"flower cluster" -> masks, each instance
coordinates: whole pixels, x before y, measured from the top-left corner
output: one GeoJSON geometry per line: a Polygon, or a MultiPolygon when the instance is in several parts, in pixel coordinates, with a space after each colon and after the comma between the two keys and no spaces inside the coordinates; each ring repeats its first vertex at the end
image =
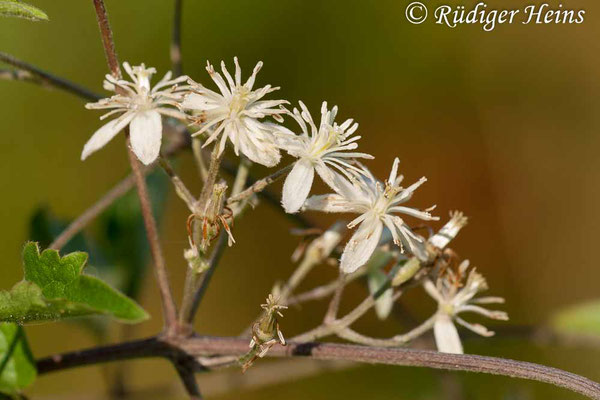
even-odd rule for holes
{"type": "Polygon", "coordinates": [[[287,100],[265,100],[265,96],[279,89],[268,85],[255,89],[255,81],[263,62],[256,65],[250,77],[243,83],[239,61],[234,57],[235,71],[233,77],[222,61],[220,74],[209,62],[206,69],[218,88],[218,93],[184,76],[172,80],[170,72],[151,89],[150,80],[156,70],[143,66],[131,67],[126,63],[122,64],[133,82],[107,75],[104,87],[117,93],[112,97],[87,105],[87,108],[112,110],[101,118],[120,114],[97,131],[83,148],[82,159],[104,146],[120,131],[129,125],[132,150],[146,166],[155,161],[160,153],[162,130],[161,115],[201,126],[192,136],[204,136],[204,147],[215,142],[215,150],[219,156],[229,141],[236,155],[242,154],[250,160],[271,168],[280,162],[282,149],[296,159],[283,187],[282,204],[287,213],[295,213],[301,209],[360,214],[347,227],[358,228],[346,246],[341,259],[341,269],[349,274],[366,263],[379,243],[384,227],[390,230],[395,244],[422,256],[425,240],[411,231],[399,213],[425,220],[438,219],[429,214],[430,209],[423,211],[402,205],[411,198],[414,191],[427,180],[423,178],[406,188],[401,186],[403,176],[398,174],[399,159],[395,159],[389,178],[384,182],[379,181],[357,159],[373,159],[371,155],[356,151],[360,136],[354,135],[359,125],[349,118],[340,124],[336,122],[338,107],[329,109],[326,102],[322,102],[320,123],[316,124],[304,102],[291,111],[285,108],[287,100]],[[315,172],[335,193],[309,197],[315,172]],[[295,121],[299,128],[298,133],[282,125],[285,116],[295,121]]]}
{"type": "MultiPolygon", "coordinates": [[[[206,69],[219,91],[214,91],[186,76],[172,79],[170,72],[152,88],[149,81],[156,70],[142,66],[123,65],[132,82],[106,75],[105,88],[117,94],[86,106],[91,109],[111,110],[101,118],[119,116],[101,127],[84,146],[82,159],[104,146],[120,131],[129,126],[131,146],[140,161],[147,165],[152,163],[159,157],[162,138],[162,117],[175,118],[197,129],[192,135],[205,146],[213,144],[213,154],[218,161],[229,142],[236,155],[267,167],[273,167],[281,161],[281,151],[295,159],[283,186],[282,205],[287,213],[311,210],[324,212],[358,214],[346,227],[355,230],[343,249],[339,264],[343,273],[349,274],[364,272],[368,274],[370,289],[373,295],[390,283],[375,305],[381,319],[390,313],[394,299],[392,290],[421,272],[419,279],[427,293],[437,301],[438,309],[419,332],[433,328],[438,349],[444,352],[463,353],[455,322],[485,337],[493,334],[481,325],[467,322],[458,315],[469,311],[502,321],[508,318],[505,312],[486,310],[481,304],[502,303],[503,299],[496,297],[475,297],[479,292],[488,288],[485,279],[473,269],[468,274],[469,261],[464,261],[455,269],[448,267],[455,264],[454,253],[447,247],[468,220],[461,212],[452,212],[450,221],[427,239],[414,232],[404,220],[405,216],[425,221],[439,220],[430,214],[435,206],[422,210],[405,205],[426,180],[425,176],[405,187],[399,171],[399,159],[395,158],[388,178],[383,181],[377,179],[361,162],[375,157],[358,150],[358,125],[352,118],[337,123],[338,106],[329,108],[327,102],[322,102],[320,121],[315,122],[307,106],[301,101],[291,111],[285,107],[289,101],[265,99],[280,88],[268,85],[255,89],[255,82],[263,62],[257,64],[249,78],[243,83],[239,61],[234,57],[235,70],[233,77],[221,61],[221,74],[208,62],[206,69]],[[392,244],[403,253],[408,249],[409,256],[397,256],[403,262],[390,276],[372,262],[377,248],[396,253],[392,244]],[[311,195],[315,174],[332,190],[329,194],[311,195]],[[284,125],[285,119],[291,120],[295,129],[284,125]],[[430,266],[422,272],[422,265],[430,266]]],[[[240,359],[244,370],[276,344],[286,345],[277,320],[285,306],[271,295],[263,306],[263,314],[252,327],[252,339],[249,352],[240,359]]],[[[229,236],[230,245],[234,242],[227,219],[233,222],[234,213],[225,205],[225,183],[215,185],[215,192],[206,204],[202,215],[193,214],[188,221],[188,229],[197,218],[203,224],[200,248],[205,250],[223,225],[229,236]]],[[[201,270],[206,268],[193,241],[186,257],[191,268],[201,270]]],[[[336,230],[323,250],[327,256],[335,248],[343,235],[336,230]]],[[[316,241],[308,251],[316,251],[321,243],[316,241]]],[[[282,175],[284,169],[273,175],[282,175]]]]}

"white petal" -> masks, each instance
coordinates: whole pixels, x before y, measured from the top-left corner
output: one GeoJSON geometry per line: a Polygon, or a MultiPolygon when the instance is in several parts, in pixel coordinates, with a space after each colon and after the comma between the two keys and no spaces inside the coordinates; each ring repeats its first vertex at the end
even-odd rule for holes
{"type": "Polygon", "coordinates": [[[287,177],[283,186],[282,205],[287,213],[294,213],[298,211],[304,203],[308,196],[314,179],[314,168],[310,160],[300,159],[296,163],[287,177]]]}
{"type": "Polygon", "coordinates": [[[103,147],[132,120],[135,114],[130,112],[129,114],[125,114],[119,118],[111,121],[107,123],[95,132],[84,146],[81,156],[81,160],[85,160],[89,155],[103,147]]]}
{"type": "Polygon", "coordinates": [[[370,218],[361,223],[358,229],[346,245],[340,261],[340,266],[343,272],[347,273],[351,273],[355,271],[360,267],[367,263],[378,244],[383,230],[383,224],[379,219],[370,218]]]}
{"type": "Polygon", "coordinates": [[[155,111],[147,111],[136,114],[135,118],[131,121],[130,130],[130,136],[132,149],[140,161],[146,165],[148,165],[155,161],[160,152],[162,133],[162,123],[160,114],[155,111]]]}
{"type": "Polygon", "coordinates": [[[434,325],[434,335],[438,351],[448,353],[463,354],[463,348],[456,328],[449,315],[440,313],[436,318],[434,325]]]}
{"type": "Polygon", "coordinates": [[[354,205],[338,194],[329,194],[327,195],[318,195],[312,196],[305,201],[303,208],[305,210],[313,210],[327,212],[343,213],[350,212],[356,212],[354,205]]]}

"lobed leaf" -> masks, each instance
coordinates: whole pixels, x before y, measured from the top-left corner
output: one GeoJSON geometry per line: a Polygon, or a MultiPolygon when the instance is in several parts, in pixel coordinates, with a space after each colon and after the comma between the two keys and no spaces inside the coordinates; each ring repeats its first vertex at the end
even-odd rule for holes
{"type": "Polygon", "coordinates": [[[40,254],[37,244],[31,242],[26,244],[23,254],[25,280],[15,285],[11,291],[0,291],[0,320],[19,323],[46,322],[65,318],[99,314],[109,315],[125,322],[138,322],[148,318],[147,313],[135,302],[97,278],[82,273],[87,260],[87,254],[79,252],[69,254],[61,258],[56,250],[45,250],[40,254]]]}

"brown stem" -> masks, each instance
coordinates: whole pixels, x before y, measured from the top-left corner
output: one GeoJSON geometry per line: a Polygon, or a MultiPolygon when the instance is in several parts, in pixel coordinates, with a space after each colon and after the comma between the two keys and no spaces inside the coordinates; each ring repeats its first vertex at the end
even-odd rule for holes
{"type": "Polygon", "coordinates": [[[153,214],[147,187],[141,165],[130,146],[129,135],[127,138],[127,148],[131,166],[137,189],[140,202],[143,219],[151,252],[155,265],[155,273],[160,292],[163,311],[163,316],[168,334],[172,333],[176,330],[177,320],[177,312],[176,307],[171,290],[165,262],[160,246],[156,222],[153,214]]]}
{"type": "MultiPolygon", "coordinates": [[[[174,334],[177,329],[177,312],[175,303],[172,295],[164,258],[160,246],[156,222],[152,213],[152,209],[142,168],[131,148],[129,135],[127,132],[127,143],[126,143],[129,159],[135,182],[140,202],[143,219],[151,252],[155,265],[155,273],[160,292],[163,311],[163,317],[165,322],[167,335],[174,334]]],[[[111,30],[103,0],[93,0],[106,56],[111,73],[117,78],[121,76],[121,74],[111,30]]]]}
{"type": "Polygon", "coordinates": [[[276,181],[282,177],[288,172],[290,171],[293,166],[293,163],[281,169],[266,177],[255,182],[249,187],[243,191],[236,195],[229,198],[226,203],[229,205],[245,199],[254,194],[260,192],[266,188],[270,184],[276,181]]]}
{"type": "Polygon", "coordinates": [[[2,77],[6,79],[24,80],[58,88],[78,96],[87,100],[96,101],[103,97],[95,93],[90,90],[68,80],[53,75],[35,66],[18,59],[11,55],[0,52],[0,61],[13,66],[19,71],[9,71],[10,75],[7,72],[3,71],[2,77]],[[21,74],[18,72],[27,72],[29,76],[21,74]]]}
{"type": "MultiPolygon", "coordinates": [[[[95,203],[87,209],[68,225],[54,241],[50,244],[49,248],[59,250],[65,245],[77,234],[99,215],[103,212],[115,201],[127,193],[135,184],[135,179],[132,173],[118,183],[95,203]]],[[[165,151],[165,157],[171,156],[176,154],[187,147],[188,143],[182,140],[175,144],[165,151]]],[[[143,168],[143,173],[147,174],[155,168],[155,165],[143,168]]]]}
{"type": "MultiPolygon", "coordinates": [[[[547,383],[579,393],[592,399],[600,400],[600,384],[581,376],[558,369],[527,362],[484,356],[440,353],[434,351],[400,348],[386,348],[326,343],[296,343],[290,342],[285,347],[276,345],[267,354],[271,357],[308,357],[321,360],[341,360],[377,364],[431,368],[435,369],[476,372],[525,379],[547,383]]],[[[178,356],[197,357],[209,355],[239,355],[247,352],[247,339],[219,337],[196,337],[177,341],[168,344],[155,338],[57,355],[38,360],[37,365],[40,374],[105,362],[147,357],[163,357],[170,358],[178,356]]],[[[203,368],[200,364],[195,368],[203,368]]]]}
{"type": "Polygon", "coordinates": [[[191,303],[184,314],[182,311],[182,317],[186,324],[192,324],[200,304],[205,294],[212,277],[219,263],[221,257],[225,249],[228,238],[226,232],[221,232],[217,243],[214,248],[209,261],[209,268],[203,275],[201,279],[194,288],[194,295],[191,303]]]}
{"type": "Polygon", "coordinates": [[[107,60],[107,63],[112,74],[116,78],[121,78],[121,73],[117,56],[110,26],[104,2],[104,0],[93,0],[96,13],[97,19],[101,34],[101,37],[107,60]]]}

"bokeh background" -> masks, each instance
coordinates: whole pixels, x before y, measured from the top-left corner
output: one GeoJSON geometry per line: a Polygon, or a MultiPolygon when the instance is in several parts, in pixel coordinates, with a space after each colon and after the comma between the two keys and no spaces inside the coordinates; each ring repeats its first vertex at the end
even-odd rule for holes
{"type": "MultiPolygon", "coordinates": [[[[492,294],[505,296],[512,326],[542,325],[557,308],[599,297],[598,234],[600,191],[600,112],[600,26],[598,2],[578,0],[562,1],[563,7],[587,10],[585,21],[582,25],[507,25],[485,33],[479,26],[441,27],[430,20],[421,25],[411,25],[403,18],[407,0],[265,0],[185,1],[184,5],[183,52],[185,73],[208,85],[205,62],[231,61],[237,54],[247,77],[257,60],[265,61],[257,83],[281,85],[281,96],[293,102],[302,99],[317,113],[322,99],[340,106],[340,118],[354,117],[360,124],[362,150],[377,156],[369,165],[375,173],[385,177],[395,155],[402,159],[401,169],[410,182],[425,174],[429,180],[411,202],[421,207],[438,204],[437,214],[444,220],[450,210],[464,210],[471,222],[452,245],[458,253],[471,260],[488,279],[492,294]]],[[[81,147],[99,124],[97,113],[85,110],[81,100],[69,94],[24,83],[2,81],[0,85],[1,222],[0,247],[4,261],[0,286],[7,289],[21,277],[20,249],[29,236],[29,219],[41,205],[63,220],[77,216],[129,171],[122,135],[83,164],[79,159],[81,147]]],[[[205,383],[215,399],[361,399],[515,399],[580,398],[550,386],[495,377],[395,367],[355,367],[264,387],[226,393],[228,385],[205,383]]],[[[275,281],[285,279],[295,267],[289,259],[299,240],[288,234],[292,224],[281,213],[264,204],[235,224],[236,245],[226,253],[202,306],[196,327],[200,333],[236,335],[247,325],[275,281]]],[[[50,23],[3,19],[0,23],[1,50],[100,92],[106,68],[91,1],[31,0],[50,15],[50,23]]],[[[161,74],[170,68],[169,51],[173,5],[171,1],[148,0],[106,1],[120,59],[155,66],[161,74]]],[[[492,339],[467,339],[466,352],[521,359],[551,365],[600,380],[600,352],[592,349],[541,344],[513,336],[507,329],[492,339]]],[[[105,398],[107,368],[94,367],[42,377],[28,393],[35,399],[105,398]]],[[[143,398],[185,399],[170,365],[162,361],[143,360],[123,363],[129,390],[147,389],[143,398]]],[[[161,237],[176,292],[180,294],[186,265],[181,255],[186,242],[184,205],[170,191],[161,225],[161,237]]],[[[34,353],[38,356],[94,345],[96,339],[85,329],[69,322],[27,328],[34,353]]],[[[154,317],[129,333],[134,336],[151,335],[161,327],[157,290],[151,279],[146,280],[140,300],[154,317]]],[[[288,337],[318,323],[324,305],[312,304],[300,310],[290,310],[282,324],[288,337]]],[[[395,320],[381,322],[369,314],[358,323],[359,330],[386,337],[408,328],[395,320]]],[[[401,301],[415,318],[426,318],[436,306],[419,292],[401,301]]],[[[176,164],[180,174],[197,191],[200,186],[191,155],[185,153],[176,164]]],[[[325,266],[311,275],[310,284],[324,283],[336,274],[325,266]]],[[[362,286],[346,292],[344,307],[349,308],[365,296],[362,286]]],[[[494,1],[489,7],[525,7],[526,1],[494,1]]],[[[308,215],[324,227],[333,220],[308,215]]],[[[118,339],[120,327],[110,332],[118,339]]]]}

